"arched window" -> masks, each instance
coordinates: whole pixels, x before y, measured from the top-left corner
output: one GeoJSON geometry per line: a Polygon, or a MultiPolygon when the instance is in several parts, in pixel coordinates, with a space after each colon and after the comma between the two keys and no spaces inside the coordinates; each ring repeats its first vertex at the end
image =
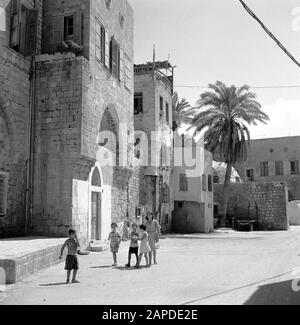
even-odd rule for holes
{"type": "Polygon", "coordinates": [[[101,185],[101,178],[100,173],[98,168],[96,167],[93,172],[92,179],[92,186],[97,187],[101,187],[102,183],[101,185]]]}

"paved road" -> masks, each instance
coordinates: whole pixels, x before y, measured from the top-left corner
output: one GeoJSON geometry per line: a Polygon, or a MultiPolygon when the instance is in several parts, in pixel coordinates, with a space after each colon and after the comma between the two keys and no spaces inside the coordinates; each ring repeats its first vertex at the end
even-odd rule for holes
{"type": "MultiPolygon", "coordinates": [[[[109,267],[112,263],[109,252],[94,254],[80,257],[80,272],[79,276],[80,284],[72,285],[64,285],[65,275],[62,265],[54,266],[28,278],[25,281],[11,287],[6,292],[6,297],[2,297],[2,304],[59,304],[97,304],[114,305],[123,304],[127,305],[142,304],[196,304],[300,304],[300,292],[292,291],[292,280],[296,277],[291,274],[294,268],[300,267],[300,228],[293,228],[288,232],[267,232],[239,233],[222,231],[209,235],[183,235],[169,236],[161,241],[161,248],[159,252],[159,264],[149,269],[127,270],[121,267],[117,268],[109,267]]],[[[126,264],[127,244],[123,244],[120,254],[120,265],[126,264]]]]}

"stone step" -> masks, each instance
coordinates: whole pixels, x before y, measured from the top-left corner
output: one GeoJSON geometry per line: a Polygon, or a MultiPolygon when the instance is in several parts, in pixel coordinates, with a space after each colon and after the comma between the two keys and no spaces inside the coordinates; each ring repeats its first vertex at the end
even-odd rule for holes
{"type": "Polygon", "coordinates": [[[91,242],[89,246],[89,250],[92,252],[103,252],[109,249],[109,244],[108,242],[98,241],[95,241],[91,242]]]}

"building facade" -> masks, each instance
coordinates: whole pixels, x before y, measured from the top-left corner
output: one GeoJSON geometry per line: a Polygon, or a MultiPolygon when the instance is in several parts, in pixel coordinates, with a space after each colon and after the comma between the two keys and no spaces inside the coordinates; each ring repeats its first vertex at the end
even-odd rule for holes
{"type": "Polygon", "coordinates": [[[65,236],[69,227],[74,227],[84,242],[107,239],[112,221],[119,223],[121,230],[129,217],[136,214],[136,209],[139,204],[139,170],[133,167],[134,152],[133,73],[133,12],[127,1],[87,0],[79,1],[47,0],[41,1],[13,0],[6,3],[6,31],[1,33],[0,53],[1,57],[0,96],[1,153],[0,166],[0,229],[4,229],[4,236],[11,228],[11,235],[20,235],[24,228],[29,234],[56,236],[65,236]]]}
{"type": "Polygon", "coordinates": [[[143,216],[149,211],[155,214],[161,225],[162,231],[167,232],[171,230],[173,205],[172,180],[173,150],[173,132],[172,128],[173,124],[172,104],[173,86],[173,68],[169,62],[153,62],[134,66],[134,109],[135,147],[135,156],[144,180],[144,203],[141,207],[143,216]]]}
{"type": "Polygon", "coordinates": [[[293,137],[288,137],[252,140],[249,153],[248,158],[244,164],[235,166],[243,181],[258,182],[284,182],[287,184],[289,192],[289,200],[300,200],[300,172],[299,168],[300,154],[300,136],[293,137]]]}
{"type": "Polygon", "coordinates": [[[175,137],[175,162],[173,180],[174,199],[173,228],[174,232],[181,233],[208,233],[213,231],[214,227],[214,219],[213,210],[214,206],[213,191],[213,176],[214,172],[212,166],[212,154],[204,149],[204,139],[202,138],[196,141],[187,135],[177,133],[175,137]]]}

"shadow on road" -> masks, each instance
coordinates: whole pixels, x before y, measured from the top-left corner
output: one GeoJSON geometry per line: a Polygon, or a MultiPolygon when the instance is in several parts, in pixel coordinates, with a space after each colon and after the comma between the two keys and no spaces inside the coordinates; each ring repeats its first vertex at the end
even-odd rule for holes
{"type": "Polygon", "coordinates": [[[292,280],[282,282],[269,284],[261,286],[245,303],[245,305],[300,305],[300,292],[295,292],[292,288],[292,280]]]}
{"type": "Polygon", "coordinates": [[[223,237],[215,237],[215,234],[211,234],[211,237],[208,236],[210,235],[205,236],[201,235],[197,236],[187,235],[175,235],[165,236],[164,240],[165,239],[176,239],[195,240],[231,240],[229,241],[235,240],[239,240],[237,241],[244,240],[254,240],[265,239],[262,237],[257,236],[255,237],[241,237],[243,236],[236,237],[225,237],[226,233],[225,236],[223,233],[223,237]]]}
{"type": "Polygon", "coordinates": [[[43,284],[39,285],[42,287],[46,287],[57,286],[68,285],[68,283],[67,285],[65,281],[64,283],[57,283],[43,284]]]}
{"type": "Polygon", "coordinates": [[[111,264],[110,266],[98,266],[90,267],[90,269],[105,269],[112,268],[111,264]]]}

